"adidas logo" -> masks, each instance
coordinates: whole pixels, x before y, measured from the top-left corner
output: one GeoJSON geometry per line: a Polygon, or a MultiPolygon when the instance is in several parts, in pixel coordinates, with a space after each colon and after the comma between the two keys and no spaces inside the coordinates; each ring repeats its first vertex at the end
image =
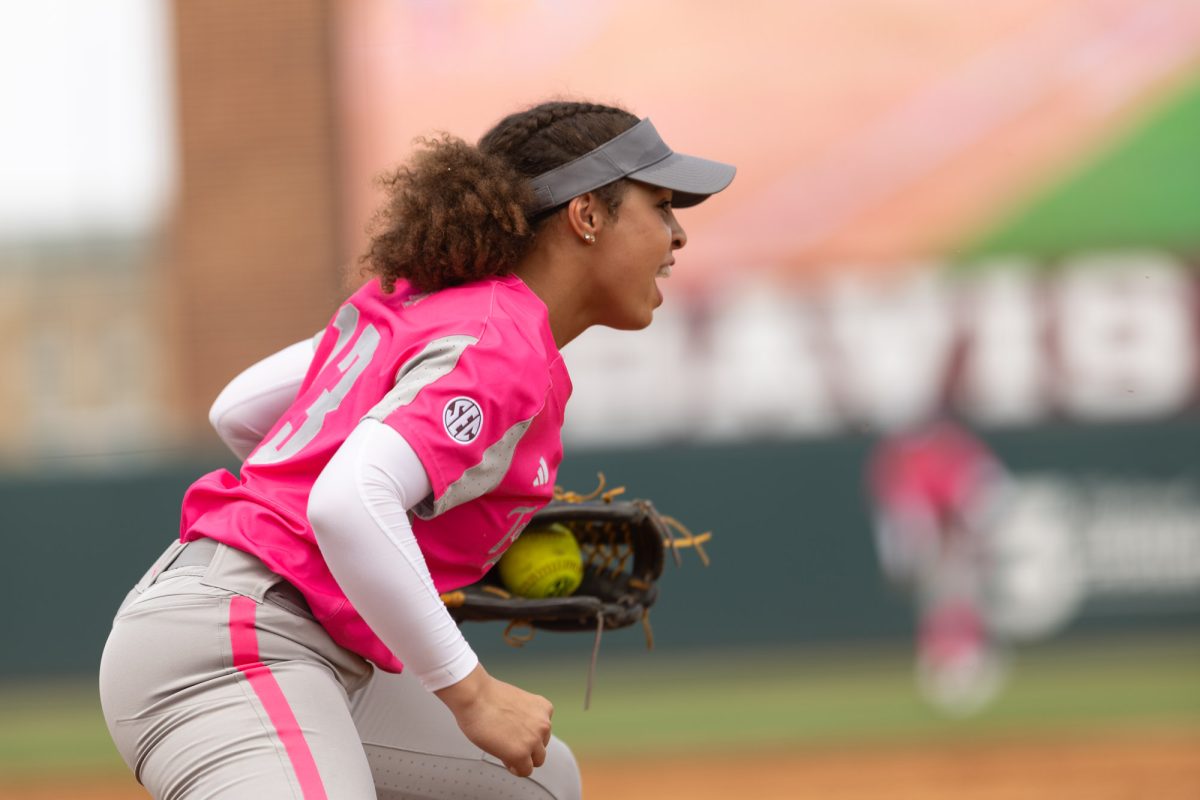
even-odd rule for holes
{"type": "Polygon", "coordinates": [[[533,486],[538,487],[546,484],[550,481],[548,466],[543,456],[539,460],[539,465],[535,479],[533,481],[533,486]]]}

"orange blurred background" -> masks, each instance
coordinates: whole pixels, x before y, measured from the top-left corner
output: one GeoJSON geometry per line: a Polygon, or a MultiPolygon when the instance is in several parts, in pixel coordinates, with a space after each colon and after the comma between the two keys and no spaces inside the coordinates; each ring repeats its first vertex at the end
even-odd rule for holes
{"type": "Polygon", "coordinates": [[[362,227],[379,198],[369,190],[371,177],[406,156],[414,137],[445,129],[472,141],[509,111],[559,94],[617,103],[653,120],[673,148],[737,164],[739,177],[719,199],[685,213],[692,245],[675,274],[681,283],[718,281],[753,269],[782,280],[839,270],[879,271],[946,254],[1005,212],[1093,155],[1200,64],[1200,3],[1133,0],[1023,0],[981,4],[942,0],[846,0],[842,2],[610,2],[602,4],[523,2],[405,2],[355,0],[337,6],[336,85],[342,128],[342,215],[348,256],[362,251],[362,227]]]}

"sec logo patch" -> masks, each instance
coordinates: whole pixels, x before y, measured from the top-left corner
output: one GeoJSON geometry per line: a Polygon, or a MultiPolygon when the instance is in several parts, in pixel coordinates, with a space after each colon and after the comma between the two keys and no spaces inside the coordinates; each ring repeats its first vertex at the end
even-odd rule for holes
{"type": "Polygon", "coordinates": [[[468,397],[462,396],[451,399],[445,406],[443,412],[443,421],[445,429],[450,438],[460,444],[468,444],[476,439],[481,432],[483,420],[482,410],[474,400],[468,397]]]}

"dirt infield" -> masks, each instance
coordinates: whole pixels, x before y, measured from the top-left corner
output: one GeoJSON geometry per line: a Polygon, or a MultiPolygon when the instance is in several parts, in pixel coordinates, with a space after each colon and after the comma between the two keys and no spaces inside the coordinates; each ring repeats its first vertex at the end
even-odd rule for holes
{"type": "MultiPolygon", "coordinates": [[[[758,754],[703,754],[641,759],[582,759],[587,800],[712,800],[739,797],[774,800],[813,798],[916,800],[1075,800],[1194,800],[1200,796],[1200,729],[1181,731],[1161,730],[1001,740],[929,744],[856,746],[837,748],[814,747],[758,754]]],[[[125,800],[144,799],[147,795],[127,777],[113,776],[0,783],[0,800],[125,800]]]]}
{"type": "Polygon", "coordinates": [[[815,749],[723,759],[685,757],[637,762],[588,762],[583,765],[588,800],[655,800],[745,797],[760,800],[836,799],[843,800],[905,800],[1040,800],[1044,798],[1081,800],[1190,799],[1200,798],[1200,731],[1183,734],[1124,735],[1057,740],[957,743],[928,746],[868,746],[834,750],[815,749]]]}

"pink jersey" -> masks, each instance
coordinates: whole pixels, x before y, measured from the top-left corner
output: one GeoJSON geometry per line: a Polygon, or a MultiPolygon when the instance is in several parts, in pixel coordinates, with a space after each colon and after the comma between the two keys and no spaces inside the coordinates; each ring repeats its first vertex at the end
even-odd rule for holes
{"type": "Polygon", "coordinates": [[[439,593],[477,581],[508,547],[534,513],[550,500],[562,454],[561,430],[571,382],[551,334],[546,307],[518,277],[508,275],[421,296],[402,282],[388,295],[373,280],[354,294],[338,311],[319,344],[297,398],[242,466],[240,479],[223,469],[201,477],[187,492],[182,505],[181,538],[187,542],[205,536],[253,554],[303,592],[314,614],[336,641],[388,671],[401,671],[402,664],[367,626],[332,577],[317,546],[306,513],[310,489],[320,472],[360,419],[376,418],[399,432],[419,456],[432,485],[432,494],[412,510],[413,529],[439,593]]]}
{"type": "Polygon", "coordinates": [[[869,478],[876,502],[893,509],[920,508],[940,518],[961,518],[1001,471],[1000,464],[983,443],[964,429],[950,422],[940,422],[920,430],[897,435],[884,441],[872,454],[869,478]]]}

